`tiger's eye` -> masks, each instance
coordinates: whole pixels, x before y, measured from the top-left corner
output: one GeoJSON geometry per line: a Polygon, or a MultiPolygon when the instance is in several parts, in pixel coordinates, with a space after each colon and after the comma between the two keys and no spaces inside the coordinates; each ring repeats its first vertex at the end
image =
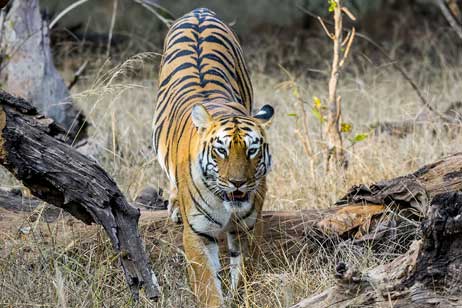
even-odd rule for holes
{"type": "Polygon", "coordinates": [[[223,148],[215,148],[215,151],[224,156],[226,156],[227,153],[225,149],[223,148]]]}
{"type": "Polygon", "coordinates": [[[248,155],[250,156],[254,155],[257,151],[259,149],[255,148],[250,149],[248,151],[248,155]]]}

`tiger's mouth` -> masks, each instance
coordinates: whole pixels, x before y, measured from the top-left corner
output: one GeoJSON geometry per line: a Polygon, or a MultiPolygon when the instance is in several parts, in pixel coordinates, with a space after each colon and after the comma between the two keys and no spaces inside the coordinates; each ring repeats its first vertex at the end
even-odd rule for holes
{"type": "Polygon", "coordinates": [[[228,193],[224,193],[224,200],[227,201],[236,201],[241,202],[248,201],[249,197],[249,193],[247,192],[243,192],[236,190],[236,191],[228,193]]]}

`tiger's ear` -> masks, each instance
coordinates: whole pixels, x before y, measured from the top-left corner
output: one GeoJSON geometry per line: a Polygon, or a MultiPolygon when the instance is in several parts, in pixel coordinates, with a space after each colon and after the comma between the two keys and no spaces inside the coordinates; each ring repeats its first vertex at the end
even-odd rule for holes
{"type": "Polygon", "coordinates": [[[212,121],[212,118],[208,112],[202,104],[197,104],[193,106],[192,110],[192,114],[191,114],[194,125],[198,128],[203,129],[207,128],[211,125],[212,121]]]}
{"type": "Polygon", "coordinates": [[[268,128],[271,124],[274,113],[274,109],[272,106],[268,105],[264,105],[254,116],[254,118],[258,119],[263,128],[268,128]]]}

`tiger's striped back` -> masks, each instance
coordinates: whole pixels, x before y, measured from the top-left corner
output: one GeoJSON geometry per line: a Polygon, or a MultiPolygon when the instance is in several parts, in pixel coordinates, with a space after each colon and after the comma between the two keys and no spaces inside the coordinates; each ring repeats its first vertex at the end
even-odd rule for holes
{"type": "Polygon", "coordinates": [[[157,103],[155,110],[153,144],[161,165],[168,174],[171,181],[175,182],[175,167],[177,163],[180,138],[191,138],[191,111],[194,104],[199,103],[203,104],[213,117],[225,114],[250,115],[252,107],[253,92],[251,83],[240,45],[236,36],[230,28],[216,17],[215,13],[207,9],[201,8],[192,11],[181,18],[170,28],[164,43],[164,50],[161,65],[157,103]]]}

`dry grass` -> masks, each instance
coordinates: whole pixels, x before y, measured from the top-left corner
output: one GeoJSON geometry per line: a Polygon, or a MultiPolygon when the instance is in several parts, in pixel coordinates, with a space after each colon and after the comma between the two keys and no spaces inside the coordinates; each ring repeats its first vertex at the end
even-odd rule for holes
{"type": "MultiPolygon", "coordinates": [[[[278,63],[293,74],[302,98],[310,104],[312,95],[325,100],[327,93],[327,47],[313,37],[315,49],[306,47],[309,42],[296,38],[279,49],[274,43],[275,37],[268,36],[247,47],[249,63],[252,69],[257,105],[269,103],[276,107],[277,116],[269,132],[275,165],[269,181],[266,209],[290,210],[329,206],[353,184],[368,183],[413,171],[424,163],[461,150],[462,136],[458,133],[453,139],[436,123],[431,122],[402,139],[386,136],[372,136],[348,148],[350,167],[345,173],[323,174],[321,151],[322,143],[317,120],[308,112],[310,133],[316,155],[310,158],[305,154],[301,140],[296,133],[298,119],[302,114],[292,89],[280,85],[288,79],[278,63]]],[[[102,230],[96,226],[85,227],[68,216],[55,223],[31,222],[25,217],[8,222],[8,214],[0,212],[1,235],[0,244],[0,307],[133,307],[132,302],[109,242],[102,230]],[[18,231],[20,227],[31,227],[26,235],[18,231]]],[[[74,96],[92,124],[90,134],[98,143],[98,151],[95,157],[114,178],[131,200],[147,185],[165,188],[165,179],[160,172],[150,149],[151,123],[156,91],[156,74],[158,58],[157,54],[143,54],[116,66],[96,56],[85,80],[74,90],[74,96]]],[[[365,269],[386,261],[390,256],[387,252],[377,253],[370,248],[347,244],[328,250],[322,245],[314,245],[301,252],[297,262],[281,255],[278,264],[260,264],[258,273],[243,288],[244,299],[238,307],[287,307],[301,299],[332,284],[332,272],[337,261],[341,260],[365,269]]],[[[380,121],[413,119],[423,110],[415,95],[399,74],[386,64],[375,65],[358,50],[353,50],[354,57],[341,81],[339,93],[343,98],[345,121],[353,124],[352,135],[369,131],[369,124],[380,121]]],[[[448,47],[434,47],[422,47],[419,58],[409,54],[403,61],[411,75],[421,86],[428,100],[440,110],[460,98],[462,90],[462,58],[448,59],[448,47]]],[[[171,241],[158,239],[149,230],[149,222],[142,225],[143,236],[162,287],[162,296],[155,307],[195,307],[185,276],[185,263],[182,252],[171,241]]],[[[19,185],[2,172],[2,186],[19,185]]],[[[63,74],[70,77],[72,65],[66,65],[63,74]]],[[[140,307],[152,307],[143,298],[140,307]]],[[[423,41],[415,40],[418,47],[423,41]]]]}

